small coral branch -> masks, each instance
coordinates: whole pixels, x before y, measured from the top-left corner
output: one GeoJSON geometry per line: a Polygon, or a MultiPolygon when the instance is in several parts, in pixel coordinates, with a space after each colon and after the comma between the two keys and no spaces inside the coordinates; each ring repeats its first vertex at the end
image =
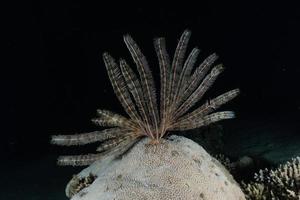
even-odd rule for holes
{"type": "Polygon", "coordinates": [[[242,183],[243,190],[246,195],[247,199],[252,200],[271,199],[278,200],[282,199],[289,200],[300,200],[300,157],[295,157],[291,161],[281,165],[274,170],[264,169],[266,170],[261,170],[254,176],[255,182],[247,183],[242,183]]]}

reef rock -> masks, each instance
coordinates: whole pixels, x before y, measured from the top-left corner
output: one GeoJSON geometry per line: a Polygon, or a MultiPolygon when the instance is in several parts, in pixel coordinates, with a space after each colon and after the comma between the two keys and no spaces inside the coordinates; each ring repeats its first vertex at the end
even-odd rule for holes
{"type": "Polygon", "coordinates": [[[128,152],[117,159],[109,158],[95,162],[77,175],[70,181],[66,189],[67,195],[72,196],[71,200],[132,200],[136,199],[149,200],[213,200],[245,200],[244,195],[240,188],[229,173],[217,160],[212,157],[200,146],[196,143],[186,138],[172,135],[172,136],[163,140],[160,144],[154,145],[149,144],[150,138],[143,139],[132,147],[128,152]]]}

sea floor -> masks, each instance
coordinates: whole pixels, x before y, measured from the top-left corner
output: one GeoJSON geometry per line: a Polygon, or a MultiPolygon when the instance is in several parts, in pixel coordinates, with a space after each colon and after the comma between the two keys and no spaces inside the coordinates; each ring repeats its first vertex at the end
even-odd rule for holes
{"type": "Polygon", "coordinates": [[[285,162],[296,156],[300,156],[300,115],[282,115],[282,116],[254,117],[250,119],[237,119],[233,122],[231,127],[224,127],[225,131],[224,135],[225,147],[224,151],[229,155],[235,157],[250,156],[259,157],[264,159],[275,165],[285,162]]]}

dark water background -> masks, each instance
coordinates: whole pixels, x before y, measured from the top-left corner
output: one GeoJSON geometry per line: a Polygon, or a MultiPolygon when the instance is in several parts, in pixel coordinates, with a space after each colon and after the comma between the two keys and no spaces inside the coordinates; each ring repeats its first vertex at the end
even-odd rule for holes
{"type": "Polygon", "coordinates": [[[51,134],[88,132],[97,128],[90,122],[97,108],[106,108],[117,112],[124,113],[113,92],[100,56],[104,51],[108,51],[117,58],[122,57],[133,63],[122,40],[122,34],[130,33],[142,49],[153,69],[154,76],[158,78],[158,67],[152,42],[154,37],[165,36],[170,56],[174,51],[180,34],[188,27],[192,32],[189,50],[197,45],[202,51],[199,62],[215,51],[226,69],[204,98],[213,97],[226,91],[237,87],[241,89],[241,95],[236,99],[222,108],[236,111],[238,119],[223,123],[227,153],[234,153],[236,157],[246,154],[257,153],[266,150],[274,160],[286,160],[299,153],[298,145],[300,130],[300,67],[299,63],[300,31],[300,7],[287,1],[280,4],[273,2],[233,2],[201,1],[196,4],[189,4],[185,2],[169,4],[156,4],[152,2],[148,4],[124,5],[117,3],[78,3],[67,1],[57,3],[49,2],[12,3],[5,6],[4,31],[4,58],[1,89],[2,122],[0,143],[2,178],[0,182],[0,199],[17,200],[21,199],[36,200],[65,200],[64,187],[74,173],[79,172],[81,168],[63,167],[54,166],[57,155],[88,152],[94,148],[62,148],[50,146],[48,142],[51,134]],[[253,150],[249,153],[250,141],[253,150]]]}

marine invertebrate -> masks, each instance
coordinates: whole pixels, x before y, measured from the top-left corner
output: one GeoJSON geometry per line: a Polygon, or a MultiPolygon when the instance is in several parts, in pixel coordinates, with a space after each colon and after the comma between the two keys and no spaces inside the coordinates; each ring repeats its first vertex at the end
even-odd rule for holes
{"type": "Polygon", "coordinates": [[[119,64],[107,53],[103,54],[104,62],[113,88],[116,95],[129,117],[130,118],[105,110],[97,110],[98,117],[92,120],[97,125],[110,128],[100,131],[74,135],[59,135],[53,136],[51,142],[58,145],[82,145],[94,142],[101,142],[100,146],[96,149],[99,153],[86,155],[72,156],[62,156],[58,158],[58,164],[63,165],[87,165],[108,155],[124,152],[138,140],[142,137],[146,136],[152,138],[152,144],[158,143],[169,131],[194,129],[199,127],[208,125],[221,120],[233,118],[235,114],[231,111],[213,112],[218,108],[238,95],[239,90],[235,89],[218,96],[190,112],[190,109],[199,101],[214,82],[218,76],[224,69],[222,65],[217,65],[208,73],[213,64],[217,59],[217,55],[213,54],[208,57],[197,67],[192,72],[200,49],[194,48],[184,62],[184,58],[191,32],[186,29],[183,33],[178,43],[172,63],[170,62],[166,47],[164,38],[157,38],[153,41],[159,62],[160,74],[160,102],[158,107],[155,84],[149,65],[145,57],[136,43],[129,35],[124,35],[124,41],[137,67],[138,76],[124,59],[120,59],[119,64]]]}
{"type": "Polygon", "coordinates": [[[247,198],[247,199],[256,200],[272,199],[277,200],[283,199],[292,200],[300,200],[300,157],[297,157],[292,159],[292,160],[281,165],[277,168],[273,170],[265,169],[258,172],[254,177],[255,181],[247,184],[242,182],[242,187],[247,198]]]}

